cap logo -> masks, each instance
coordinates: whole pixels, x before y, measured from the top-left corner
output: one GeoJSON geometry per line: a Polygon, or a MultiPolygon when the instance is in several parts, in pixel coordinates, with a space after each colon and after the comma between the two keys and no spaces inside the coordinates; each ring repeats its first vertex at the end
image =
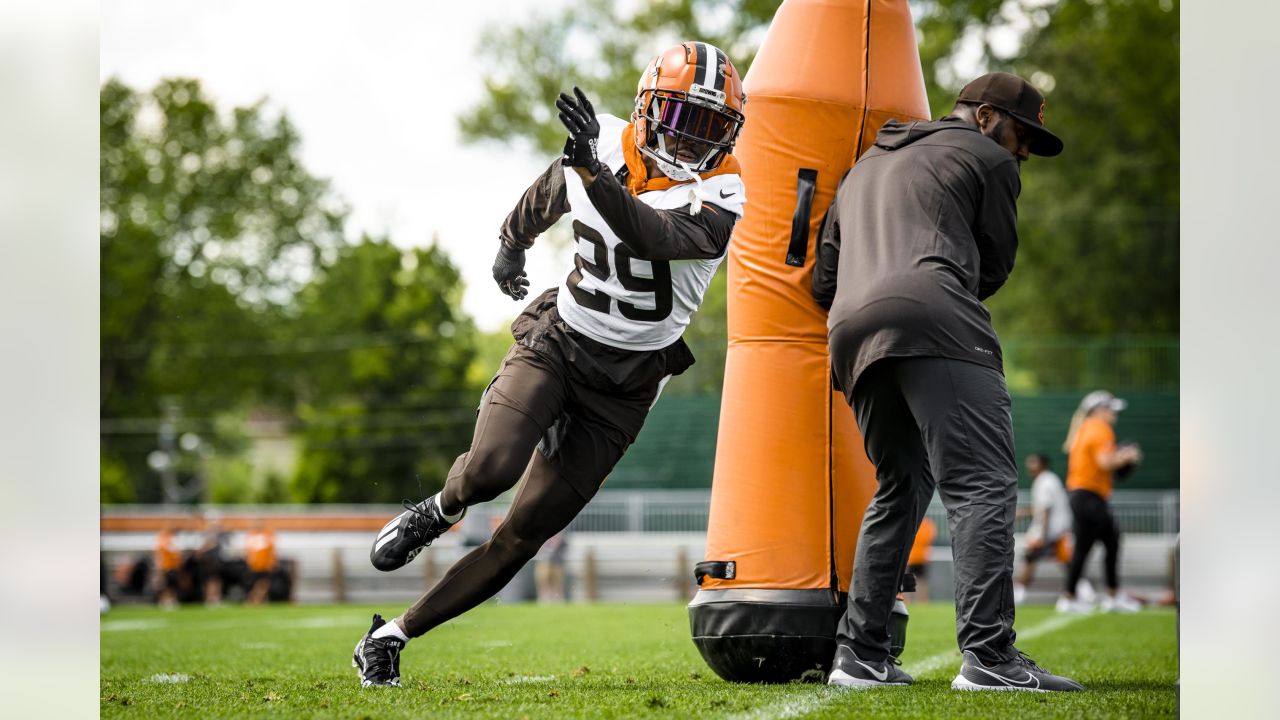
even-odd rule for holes
{"type": "Polygon", "coordinates": [[[1044,118],[1045,104],[1042,100],[1037,116],[1039,123],[1043,125],[1044,123],[1044,118]]]}

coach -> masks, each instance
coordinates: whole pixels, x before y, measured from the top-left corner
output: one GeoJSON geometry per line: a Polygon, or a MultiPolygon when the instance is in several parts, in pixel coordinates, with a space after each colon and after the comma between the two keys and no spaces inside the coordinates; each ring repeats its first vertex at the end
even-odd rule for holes
{"type": "Polygon", "coordinates": [[[833,381],[852,405],[880,486],[866,512],[858,542],[848,606],[837,631],[838,646],[829,683],[844,686],[906,685],[913,681],[889,654],[888,621],[914,535],[936,485],[947,510],[955,563],[957,638],[965,659],[953,689],[1080,690],[1078,683],[1043,670],[1014,647],[1012,582],[1016,476],[1009,397],[1003,375],[1001,349],[983,300],[998,291],[1012,270],[1017,249],[1016,202],[1020,189],[1020,164],[1032,154],[1051,157],[1062,152],[1062,141],[1044,127],[1044,96],[1021,77],[991,72],[964,86],[950,115],[934,122],[886,123],[873,144],[841,182],[820,233],[813,282],[813,298],[827,310],[833,381]]]}

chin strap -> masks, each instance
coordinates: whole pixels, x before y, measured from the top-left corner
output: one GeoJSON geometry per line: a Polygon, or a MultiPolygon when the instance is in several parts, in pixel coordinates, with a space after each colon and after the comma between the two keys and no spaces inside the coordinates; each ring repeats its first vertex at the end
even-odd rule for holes
{"type": "Polygon", "coordinates": [[[675,182],[686,182],[696,176],[692,169],[687,164],[680,161],[675,161],[680,164],[674,164],[663,159],[651,152],[647,152],[648,156],[653,159],[663,174],[675,182]]]}
{"type": "Polygon", "coordinates": [[[702,178],[686,163],[682,161],[677,161],[681,167],[690,177],[694,183],[694,186],[689,188],[690,212],[693,216],[699,214],[702,208],[703,200],[705,197],[702,178]]]}

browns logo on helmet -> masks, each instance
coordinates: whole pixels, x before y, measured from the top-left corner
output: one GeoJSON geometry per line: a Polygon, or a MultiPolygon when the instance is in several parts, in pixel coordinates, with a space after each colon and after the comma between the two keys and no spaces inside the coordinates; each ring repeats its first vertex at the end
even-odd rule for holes
{"type": "Polygon", "coordinates": [[[632,117],[635,143],[642,153],[655,160],[662,172],[675,180],[691,180],[691,173],[702,174],[716,169],[731,151],[743,124],[746,98],[739,73],[725,53],[716,47],[704,42],[686,42],[661,52],[651,61],[641,76],[632,117]]]}

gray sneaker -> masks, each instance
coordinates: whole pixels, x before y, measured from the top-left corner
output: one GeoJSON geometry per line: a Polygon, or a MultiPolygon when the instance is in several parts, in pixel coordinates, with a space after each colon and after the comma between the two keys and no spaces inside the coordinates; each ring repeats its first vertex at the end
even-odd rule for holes
{"type": "Polygon", "coordinates": [[[866,661],[859,658],[850,647],[838,644],[833,663],[833,667],[827,681],[829,685],[852,688],[865,688],[887,686],[905,686],[914,683],[913,678],[897,666],[901,663],[893,656],[887,656],[885,660],[878,662],[866,661]]]}
{"type": "Polygon", "coordinates": [[[1084,687],[1072,679],[1056,675],[1039,666],[1030,658],[1019,651],[1017,658],[999,664],[989,665],[982,663],[972,651],[964,651],[962,669],[952,682],[952,690],[1021,691],[1040,692],[1065,691],[1082,691],[1084,687]]]}

